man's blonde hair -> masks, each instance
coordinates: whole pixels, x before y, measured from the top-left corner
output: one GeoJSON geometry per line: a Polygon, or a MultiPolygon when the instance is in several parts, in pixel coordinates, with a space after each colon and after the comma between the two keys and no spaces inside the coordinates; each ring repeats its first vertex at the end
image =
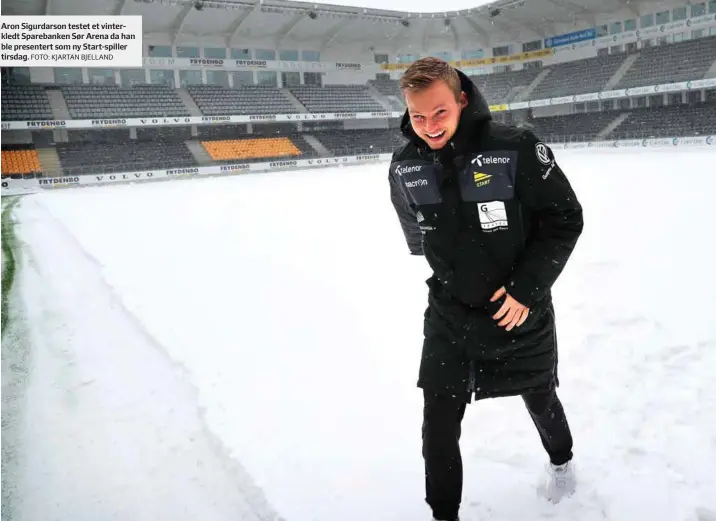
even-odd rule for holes
{"type": "Polygon", "coordinates": [[[436,81],[444,81],[450,88],[454,94],[457,101],[462,91],[461,82],[457,72],[449,63],[441,59],[434,57],[424,57],[412,63],[400,80],[399,85],[402,92],[408,91],[413,92],[418,92],[427,88],[436,81]]]}

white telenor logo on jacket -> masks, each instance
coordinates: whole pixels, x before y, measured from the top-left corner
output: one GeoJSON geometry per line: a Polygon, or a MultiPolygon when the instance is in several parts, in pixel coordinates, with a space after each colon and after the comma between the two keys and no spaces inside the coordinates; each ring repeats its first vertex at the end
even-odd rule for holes
{"type": "Polygon", "coordinates": [[[396,168],[395,173],[402,176],[403,174],[410,173],[420,172],[422,168],[422,165],[409,166],[405,166],[401,167],[399,164],[396,168]]]}
{"type": "Polygon", "coordinates": [[[477,163],[478,166],[482,166],[492,164],[509,164],[511,158],[507,157],[494,157],[490,156],[486,157],[483,157],[483,154],[480,154],[472,160],[471,164],[477,163]]]}

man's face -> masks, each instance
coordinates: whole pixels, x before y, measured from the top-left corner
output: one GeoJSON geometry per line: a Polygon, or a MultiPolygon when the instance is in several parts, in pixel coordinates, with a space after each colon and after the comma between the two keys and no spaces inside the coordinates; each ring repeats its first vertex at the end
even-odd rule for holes
{"type": "Polygon", "coordinates": [[[440,80],[434,82],[427,88],[417,92],[405,91],[405,98],[413,129],[417,135],[421,138],[434,150],[441,149],[453,136],[457,128],[462,108],[467,105],[467,98],[464,92],[460,94],[460,99],[456,100],[452,91],[446,82],[440,80]]]}

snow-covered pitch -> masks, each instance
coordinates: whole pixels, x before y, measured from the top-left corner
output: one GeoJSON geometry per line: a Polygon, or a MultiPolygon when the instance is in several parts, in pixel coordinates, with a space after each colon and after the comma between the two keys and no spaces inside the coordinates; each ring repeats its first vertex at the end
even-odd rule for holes
{"type": "MultiPolygon", "coordinates": [[[[427,520],[421,452],[421,393],[416,387],[429,270],[423,257],[410,257],[388,196],[386,164],[319,170],[57,191],[25,197],[15,212],[19,242],[19,272],[13,296],[14,370],[3,400],[15,404],[3,428],[3,444],[16,455],[2,473],[9,480],[13,520],[191,520],[382,521],[427,520]]],[[[537,497],[536,488],[547,462],[539,438],[519,397],[470,404],[464,423],[462,443],[465,471],[463,521],[636,521],[713,521],[716,517],[716,384],[715,153],[696,149],[689,151],[556,151],[585,208],[585,231],[572,258],[554,290],[560,354],[561,395],[573,430],[579,482],[576,496],[554,507],[537,497]]]]}

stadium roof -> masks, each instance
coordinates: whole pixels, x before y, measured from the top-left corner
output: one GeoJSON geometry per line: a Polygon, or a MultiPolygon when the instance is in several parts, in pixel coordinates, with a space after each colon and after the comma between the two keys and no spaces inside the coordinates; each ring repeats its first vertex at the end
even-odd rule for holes
{"type": "Polygon", "coordinates": [[[348,0],[343,5],[282,0],[2,0],[2,15],[37,15],[96,15],[129,14],[142,16],[145,38],[167,38],[174,44],[186,44],[198,38],[229,46],[253,47],[300,48],[324,51],[330,47],[343,48],[360,44],[362,52],[426,52],[432,48],[458,49],[487,48],[508,42],[541,39],[594,26],[606,15],[632,17],[655,10],[653,5],[665,3],[657,0],[499,0],[489,3],[479,0],[444,0],[438,3],[422,0],[348,0]],[[435,12],[436,6],[453,10],[435,12]],[[416,10],[404,10],[407,6],[416,10]]]}

